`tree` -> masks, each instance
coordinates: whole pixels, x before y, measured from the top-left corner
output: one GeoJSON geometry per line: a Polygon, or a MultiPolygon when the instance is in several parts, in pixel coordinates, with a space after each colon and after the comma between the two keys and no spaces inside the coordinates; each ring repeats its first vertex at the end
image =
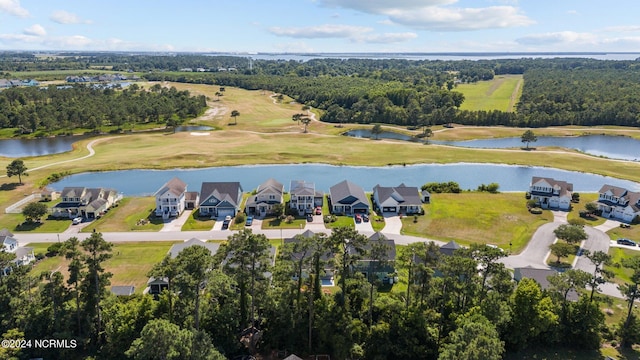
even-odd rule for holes
{"type": "Polygon", "coordinates": [[[591,289],[589,300],[592,303],[595,292],[598,290],[598,286],[605,283],[610,279],[614,277],[614,273],[604,268],[605,265],[610,265],[612,260],[612,256],[602,251],[596,251],[592,253],[588,250],[584,250],[584,255],[593,263],[595,267],[588,284],[591,289]]]}
{"type": "Polygon", "coordinates": [[[521,142],[526,143],[526,148],[529,149],[529,143],[538,141],[537,140],[537,136],[534,133],[534,132],[530,130],[526,130],[522,135],[521,138],[521,142]]]}
{"type": "Polygon", "coordinates": [[[27,172],[28,168],[25,166],[24,161],[20,159],[16,159],[11,162],[6,168],[8,177],[16,176],[17,175],[19,179],[19,182],[22,186],[22,182],[21,178],[22,176],[26,176],[30,175],[27,172]]]}
{"type": "Polygon", "coordinates": [[[371,132],[371,134],[374,135],[374,139],[376,139],[377,140],[379,135],[383,132],[382,128],[380,124],[376,124],[372,127],[371,132]]]}
{"type": "Polygon", "coordinates": [[[77,335],[81,336],[83,332],[82,330],[81,307],[81,283],[82,279],[85,275],[85,270],[84,255],[80,248],[80,243],[77,237],[71,237],[63,243],[61,254],[63,254],[67,260],[70,260],[68,267],[69,276],[67,280],[67,284],[73,286],[73,288],[70,292],[75,299],[76,315],[77,335]]]}
{"type": "Polygon", "coordinates": [[[190,359],[191,340],[191,335],[189,331],[180,329],[180,327],[163,319],[154,319],[147,323],[140,334],[140,337],[133,341],[132,346],[124,353],[129,357],[138,360],[155,360],[190,359]]]}
{"type": "Polygon", "coordinates": [[[554,230],[554,234],[555,234],[557,238],[565,241],[570,244],[577,244],[584,240],[586,240],[588,237],[582,226],[579,225],[563,224],[554,230]]]}
{"type": "Polygon", "coordinates": [[[457,329],[449,334],[449,342],[442,347],[438,360],[500,360],[505,350],[503,341],[501,341],[498,332],[493,324],[483,316],[478,314],[466,315],[459,320],[457,329]]]}
{"type": "Polygon", "coordinates": [[[112,257],[111,251],[114,244],[105,241],[101,233],[94,232],[80,244],[83,250],[87,253],[84,259],[86,265],[87,271],[81,285],[85,306],[85,315],[95,324],[95,339],[96,345],[99,345],[100,339],[102,320],[100,305],[100,301],[107,295],[106,288],[110,283],[111,273],[105,271],[102,265],[104,262],[112,257]]]}
{"type": "Polygon", "coordinates": [[[208,271],[210,270],[212,261],[211,253],[205,246],[190,246],[182,250],[177,256],[173,262],[176,268],[174,283],[176,288],[179,292],[181,301],[189,302],[193,301],[193,315],[194,323],[193,325],[196,330],[200,330],[200,305],[201,291],[205,288],[208,271]]]}
{"type": "Polygon", "coordinates": [[[151,271],[146,275],[150,277],[161,278],[167,278],[167,293],[169,309],[169,321],[172,322],[174,321],[173,316],[173,288],[172,284],[177,274],[177,267],[174,259],[171,258],[171,255],[166,255],[160,263],[155,264],[151,271]]]}
{"type": "Polygon", "coordinates": [[[575,247],[573,245],[562,242],[557,242],[549,246],[552,254],[557,257],[557,259],[556,263],[559,265],[562,258],[566,257],[575,251],[575,247]]]}
{"type": "Polygon", "coordinates": [[[311,121],[311,119],[307,117],[303,117],[299,120],[303,123],[304,127],[304,131],[302,132],[306,133],[308,132],[307,128],[311,121]]]}
{"type": "Polygon", "coordinates": [[[594,214],[598,210],[598,206],[597,203],[593,202],[588,202],[590,203],[585,204],[585,210],[590,214],[594,214]]]}
{"type": "Polygon", "coordinates": [[[299,124],[301,119],[304,115],[305,114],[297,113],[293,115],[292,116],[292,120],[298,123],[299,126],[299,124]]]}
{"type": "Polygon", "coordinates": [[[543,295],[539,285],[534,279],[523,278],[519,283],[516,289],[511,296],[510,300],[512,316],[511,323],[508,330],[509,335],[506,340],[510,342],[516,349],[523,349],[527,347],[529,343],[536,340],[545,332],[552,332],[558,321],[558,317],[553,310],[553,302],[547,295],[543,295]]]}
{"type": "Polygon", "coordinates": [[[45,203],[37,202],[33,202],[28,204],[23,208],[22,212],[27,222],[40,222],[40,220],[44,215],[48,213],[48,208],[45,203]]]}
{"type": "MultiPolygon", "coordinates": [[[[332,248],[339,258],[339,268],[338,272],[339,278],[339,285],[341,289],[341,297],[343,301],[346,296],[346,282],[351,276],[351,268],[361,257],[365,253],[364,246],[368,240],[364,235],[358,233],[355,229],[348,227],[339,227],[333,229],[329,240],[332,248]]],[[[341,305],[344,307],[344,300],[341,305]]]]}
{"type": "Polygon", "coordinates": [[[234,125],[238,124],[237,123],[237,117],[240,116],[240,112],[236,110],[232,110],[230,115],[233,119],[234,117],[234,125]]]}

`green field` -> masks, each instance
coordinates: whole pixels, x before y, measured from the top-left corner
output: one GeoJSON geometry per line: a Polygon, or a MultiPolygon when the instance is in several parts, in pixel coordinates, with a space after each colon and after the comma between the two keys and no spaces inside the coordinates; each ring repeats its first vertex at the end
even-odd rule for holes
{"type": "Polygon", "coordinates": [[[518,254],[526,245],[537,228],[543,224],[554,220],[550,211],[545,211],[540,215],[533,215],[528,212],[526,206],[526,200],[523,193],[506,193],[494,194],[475,192],[465,192],[460,194],[432,194],[431,203],[423,205],[425,216],[418,216],[418,221],[414,223],[414,217],[404,217],[402,232],[407,235],[424,236],[434,239],[444,241],[454,240],[462,244],[478,243],[493,244],[498,246],[505,250],[509,250],[511,241],[511,251],[518,254]]]}
{"type": "Polygon", "coordinates": [[[163,225],[162,219],[156,218],[154,214],[155,204],[155,198],[151,197],[130,197],[121,200],[119,206],[112,209],[102,217],[83,229],[84,232],[89,232],[95,230],[99,232],[145,231],[157,231],[161,229],[163,225]]]}
{"type": "Polygon", "coordinates": [[[468,84],[460,84],[454,89],[465,96],[465,100],[460,108],[461,110],[480,111],[498,110],[511,112],[515,110],[515,105],[519,99],[522,91],[522,85],[523,79],[521,75],[500,75],[489,81],[480,81],[476,83],[468,84]]]}

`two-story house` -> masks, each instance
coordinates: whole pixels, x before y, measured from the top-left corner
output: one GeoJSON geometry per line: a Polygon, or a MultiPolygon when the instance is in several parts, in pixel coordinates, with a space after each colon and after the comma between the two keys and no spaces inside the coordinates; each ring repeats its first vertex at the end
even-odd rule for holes
{"type": "Polygon", "coordinates": [[[627,222],[631,222],[638,216],[640,216],[640,193],[630,191],[626,189],[610,185],[604,185],[599,191],[599,196],[597,204],[602,216],[606,218],[615,218],[627,222]]]}
{"type": "Polygon", "coordinates": [[[258,186],[255,195],[252,194],[247,200],[245,208],[246,207],[247,214],[262,216],[273,213],[274,205],[283,203],[284,185],[271,178],[258,186]]]}
{"type": "Polygon", "coordinates": [[[74,218],[80,216],[91,219],[101,215],[105,212],[116,202],[122,198],[122,194],[118,194],[116,190],[105,188],[66,187],[62,191],[60,196],[61,202],[52,208],[52,216],[57,217],[63,217],[74,218]]]}
{"type": "Polygon", "coordinates": [[[187,184],[175,176],[154,193],[156,200],[156,208],[155,215],[159,217],[161,216],[165,219],[178,216],[186,209],[194,209],[196,201],[189,201],[193,195],[198,196],[197,192],[191,192],[195,194],[187,193],[187,184]]]}
{"type": "Polygon", "coordinates": [[[209,216],[213,218],[218,218],[228,216],[234,217],[239,210],[242,199],[242,188],[239,182],[203,182],[201,187],[199,209],[200,216],[209,216]]]}
{"type": "Polygon", "coordinates": [[[311,182],[307,182],[299,180],[292,180],[290,183],[290,196],[289,207],[292,209],[297,209],[299,215],[303,215],[306,213],[312,213],[314,208],[318,207],[322,207],[324,194],[322,192],[315,190],[315,184],[311,182]]]}
{"type": "Polygon", "coordinates": [[[421,213],[422,207],[422,201],[420,193],[417,187],[409,187],[404,184],[401,184],[396,187],[383,187],[377,184],[373,189],[373,200],[379,210],[384,213],[404,214],[404,215],[421,213]]]}
{"type": "Polygon", "coordinates": [[[10,265],[0,269],[0,275],[8,275],[11,271],[12,266],[27,265],[35,260],[34,249],[31,247],[20,247],[17,239],[15,239],[13,234],[7,229],[2,229],[0,232],[0,250],[15,255],[15,258],[12,260],[10,265]]]}
{"type": "Polygon", "coordinates": [[[529,188],[529,192],[532,199],[536,200],[540,207],[544,209],[554,208],[564,210],[569,210],[571,206],[573,188],[573,184],[545,177],[533,177],[529,188]]]}

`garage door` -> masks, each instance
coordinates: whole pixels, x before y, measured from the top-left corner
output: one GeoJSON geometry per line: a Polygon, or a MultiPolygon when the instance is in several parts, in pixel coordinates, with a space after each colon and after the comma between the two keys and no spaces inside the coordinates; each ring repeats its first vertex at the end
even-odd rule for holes
{"type": "Polygon", "coordinates": [[[218,209],[218,217],[233,216],[231,217],[235,216],[235,209],[218,209]]]}

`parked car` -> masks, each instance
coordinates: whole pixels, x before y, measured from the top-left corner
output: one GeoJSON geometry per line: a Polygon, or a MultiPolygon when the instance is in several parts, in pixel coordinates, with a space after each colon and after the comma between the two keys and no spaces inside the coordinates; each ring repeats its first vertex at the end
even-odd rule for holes
{"type": "Polygon", "coordinates": [[[365,222],[369,222],[369,216],[367,214],[363,214],[362,217],[363,221],[365,222]]]}
{"type": "Polygon", "coordinates": [[[355,218],[355,222],[358,223],[362,222],[362,215],[358,214],[357,214],[353,217],[355,218]]]}
{"type": "Polygon", "coordinates": [[[222,230],[224,230],[228,228],[230,224],[231,220],[231,216],[227,215],[224,220],[222,226],[222,230]]]}
{"type": "Polygon", "coordinates": [[[318,206],[319,207],[316,207],[315,211],[315,215],[321,215],[322,213],[322,207],[318,206]]]}
{"type": "Polygon", "coordinates": [[[307,214],[307,217],[306,218],[308,222],[312,222],[313,220],[313,215],[311,214],[307,214]]]}
{"type": "Polygon", "coordinates": [[[72,222],[73,225],[77,225],[81,223],[82,223],[83,219],[82,217],[77,217],[73,219],[72,222]]]}
{"type": "Polygon", "coordinates": [[[617,244],[632,246],[636,246],[637,245],[636,242],[633,241],[629,239],[624,238],[621,238],[617,239],[617,244]]]}
{"type": "Polygon", "coordinates": [[[248,216],[245,223],[245,226],[251,226],[253,221],[253,216],[248,216]]]}

